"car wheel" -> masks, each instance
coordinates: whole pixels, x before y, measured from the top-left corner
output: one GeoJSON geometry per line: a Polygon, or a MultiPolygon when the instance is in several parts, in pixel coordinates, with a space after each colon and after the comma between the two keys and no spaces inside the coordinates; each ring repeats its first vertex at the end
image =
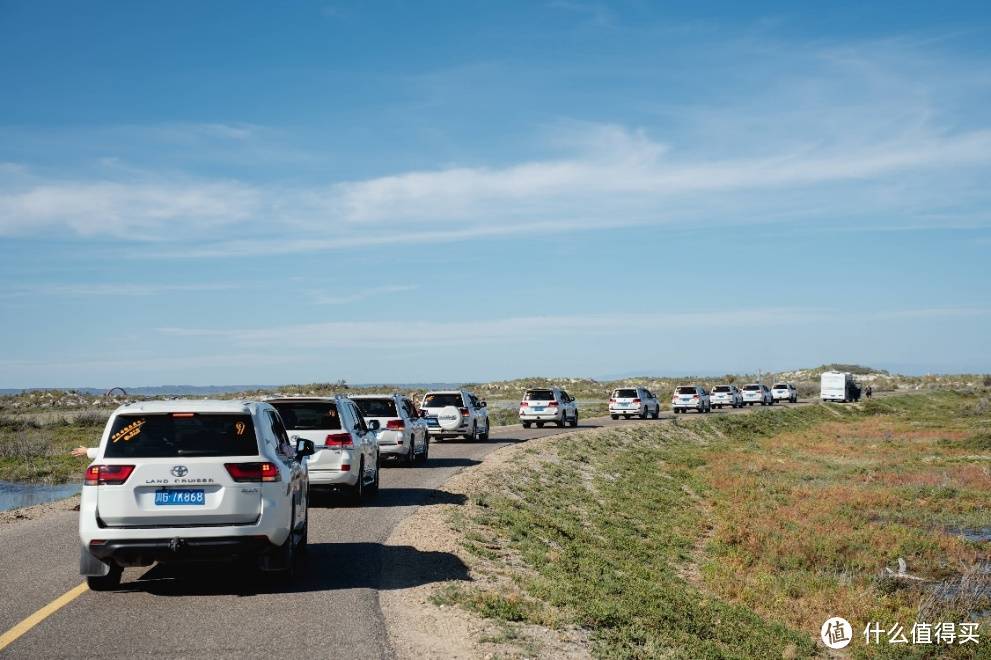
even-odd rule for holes
{"type": "Polygon", "coordinates": [[[104,576],[87,576],[87,585],[90,590],[95,591],[108,591],[117,589],[120,585],[123,571],[122,567],[113,562],[110,562],[110,568],[108,574],[104,576]]]}
{"type": "Polygon", "coordinates": [[[381,460],[381,455],[377,453],[375,464],[375,474],[374,479],[366,490],[367,496],[372,497],[376,496],[379,492],[380,488],[381,460]]]}
{"type": "Polygon", "coordinates": [[[302,555],[306,554],[308,549],[308,511],[306,517],[304,520],[303,526],[299,533],[299,537],[297,543],[297,554],[302,555]]]}
{"type": "Polygon", "coordinates": [[[640,415],[639,414],[640,419],[647,419],[648,415],[648,409],[645,405],[643,411],[640,415]]]}
{"type": "Polygon", "coordinates": [[[350,488],[350,496],[353,503],[360,503],[363,499],[365,494],[364,477],[364,460],[362,459],[359,464],[358,473],[358,478],[356,484],[350,488]]]}
{"type": "Polygon", "coordinates": [[[578,425],[578,415],[577,410],[574,415],[570,424],[573,428],[577,427],[578,425]]]}
{"type": "Polygon", "coordinates": [[[611,414],[610,416],[612,419],[613,420],[617,420],[619,419],[619,415],[615,414],[611,414]]]}
{"type": "Polygon", "coordinates": [[[421,455],[421,462],[425,464],[427,463],[429,456],[430,442],[430,438],[429,434],[424,434],[424,446],[423,451],[421,455]]]}
{"type": "Polygon", "coordinates": [[[404,458],[404,463],[407,467],[415,464],[417,458],[416,454],[415,441],[414,436],[411,435],[410,441],[410,445],[409,450],[407,454],[404,458]]]}
{"type": "Polygon", "coordinates": [[[490,422],[487,417],[486,422],[485,431],[478,436],[478,440],[488,440],[490,433],[490,422]]]}
{"type": "Polygon", "coordinates": [[[536,424],[537,428],[543,428],[544,426],[544,422],[540,421],[539,420],[536,424]]]}
{"type": "Polygon", "coordinates": [[[531,428],[531,422],[522,422],[522,424],[523,428],[527,429],[531,428]]]}
{"type": "Polygon", "coordinates": [[[477,422],[473,424],[472,430],[470,434],[464,434],[464,439],[472,441],[477,440],[478,433],[477,426],[477,422]]]}

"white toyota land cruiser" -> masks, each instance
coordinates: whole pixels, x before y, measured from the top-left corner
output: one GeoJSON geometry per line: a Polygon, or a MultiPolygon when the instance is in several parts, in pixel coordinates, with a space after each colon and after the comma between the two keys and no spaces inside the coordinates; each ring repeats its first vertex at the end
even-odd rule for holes
{"type": "Polygon", "coordinates": [[[179,400],[142,402],[124,405],[111,414],[93,462],[86,470],[79,515],[81,550],[80,571],[93,591],[113,589],[119,585],[123,567],[195,560],[257,559],[260,568],[291,576],[298,553],[306,548],[308,527],[307,500],[308,472],[305,457],[313,454],[313,443],[301,439],[294,447],[275,408],[265,403],[246,401],[179,400]]]}

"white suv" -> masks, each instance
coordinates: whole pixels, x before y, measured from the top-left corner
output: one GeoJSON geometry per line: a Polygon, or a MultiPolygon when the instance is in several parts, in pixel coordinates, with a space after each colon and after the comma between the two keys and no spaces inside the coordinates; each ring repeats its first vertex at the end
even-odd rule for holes
{"type": "Polygon", "coordinates": [[[398,458],[406,465],[412,465],[417,462],[427,462],[429,453],[429,434],[426,421],[420,417],[412,401],[407,397],[397,394],[390,395],[351,395],[350,397],[357,405],[366,421],[377,421],[380,427],[376,434],[381,456],[392,456],[398,458]]]}
{"type": "Polygon", "coordinates": [[[630,388],[620,388],[613,390],[609,400],[608,407],[611,418],[615,420],[622,416],[627,419],[634,415],[638,416],[643,420],[650,416],[657,420],[660,414],[660,403],[656,396],[644,387],[637,386],[630,388]]]}
{"type": "Polygon", "coordinates": [[[734,408],[743,407],[743,398],[739,389],[734,385],[717,385],[711,392],[710,397],[712,405],[718,408],[728,405],[734,408]]]}
{"type": "Polygon", "coordinates": [[[678,386],[675,391],[672,397],[672,409],[674,413],[685,413],[689,410],[695,410],[699,413],[707,413],[711,412],[711,403],[709,395],[703,387],[696,385],[691,385],[687,386],[678,386]]]}
{"type": "Polygon", "coordinates": [[[423,397],[420,408],[432,437],[454,437],[461,436],[469,440],[486,440],[489,436],[490,426],[485,401],[480,401],[476,396],[465,390],[429,391],[423,397]]]}
{"type": "Polygon", "coordinates": [[[563,390],[555,388],[535,388],[527,390],[519,406],[519,418],[524,428],[530,428],[533,423],[538,427],[543,427],[546,422],[552,422],[560,427],[564,427],[566,423],[573,427],[578,427],[578,413],[576,400],[563,390]]]}
{"type": "Polygon", "coordinates": [[[780,401],[787,401],[791,403],[796,403],[798,400],[797,390],[793,384],[787,383],[779,383],[773,385],[771,389],[772,397],[775,402],[780,401]]]}
{"type": "Polygon", "coordinates": [[[124,566],[148,566],[155,562],[248,558],[258,560],[260,568],[292,576],[296,556],[306,548],[308,527],[307,468],[305,457],[313,453],[313,444],[302,439],[294,447],[275,408],[265,403],[245,401],[176,400],[132,403],[119,407],[107,422],[94,462],[86,469],[79,514],[81,548],[80,571],[94,591],[117,588],[124,566]]]}
{"type": "Polygon", "coordinates": [[[380,472],[379,448],[376,433],[379,429],[379,422],[372,420],[367,423],[355,403],[346,397],[338,395],[334,397],[296,397],[272,398],[267,401],[278,410],[286,427],[293,436],[311,441],[315,447],[315,454],[308,460],[310,490],[343,491],[357,502],[368,496],[375,496],[379,490],[380,472]]]}
{"type": "Polygon", "coordinates": [[[753,406],[756,402],[763,406],[773,405],[774,400],[768,387],[762,384],[747,384],[742,388],[743,402],[746,405],[753,406]]]}

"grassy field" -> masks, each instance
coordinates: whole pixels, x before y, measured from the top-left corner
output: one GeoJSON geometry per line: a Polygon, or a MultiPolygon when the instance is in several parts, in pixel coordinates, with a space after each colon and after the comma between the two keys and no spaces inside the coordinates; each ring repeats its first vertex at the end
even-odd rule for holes
{"type": "Polygon", "coordinates": [[[967,621],[982,616],[984,635],[991,634],[991,512],[991,404],[985,394],[940,393],[886,398],[854,406],[819,406],[687,419],[670,424],[571,435],[549,440],[539,453],[522,450],[511,469],[499,471],[457,511],[451,527],[460,533],[479,582],[448,587],[435,598],[500,620],[586,629],[598,657],[805,657],[822,653],[816,642],[820,626],[831,615],[843,616],[853,623],[857,637],[848,650],[856,657],[979,657],[988,644],[946,647],[865,645],[861,634],[866,623],[876,621],[884,625],[967,621]],[[899,557],[905,561],[909,577],[896,577],[899,557]]]}
{"type": "Polygon", "coordinates": [[[69,453],[71,449],[80,446],[97,446],[108,416],[101,413],[86,413],[67,416],[48,415],[29,418],[22,417],[0,416],[0,480],[57,483],[80,481],[88,459],[72,457],[69,453]]]}

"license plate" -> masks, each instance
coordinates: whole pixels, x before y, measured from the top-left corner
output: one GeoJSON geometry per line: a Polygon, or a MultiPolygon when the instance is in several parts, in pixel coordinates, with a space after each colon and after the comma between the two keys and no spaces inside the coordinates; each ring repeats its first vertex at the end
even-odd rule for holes
{"type": "Polygon", "coordinates": [[[691,400],[690,397],[682,397],[681,400],[683,402],[687,402],[691,400]]]}
{"type": "Polygon", "coordinates": [[[538,413],[543,412],[545,411],[545,407],[534,407],[533,410],[538,413]]]}
{"type": "Polygon", "coordinates": [[[628,403],[624,403],[620,405],[624,408],[628,408],[632,407],[633,404],[628,403]]]}
{"type": "Polygon", "coordinates": [[[439,421],[435,418],[426,418],[427,424],[430,427],[438,427],[439,425],[439,421]]]}
{"type": "Polygon", "coordinates": [[[169,490],[160,490],[155,492],[155,505],[205,505],[204,489],[171,489],[169,490]]]}

